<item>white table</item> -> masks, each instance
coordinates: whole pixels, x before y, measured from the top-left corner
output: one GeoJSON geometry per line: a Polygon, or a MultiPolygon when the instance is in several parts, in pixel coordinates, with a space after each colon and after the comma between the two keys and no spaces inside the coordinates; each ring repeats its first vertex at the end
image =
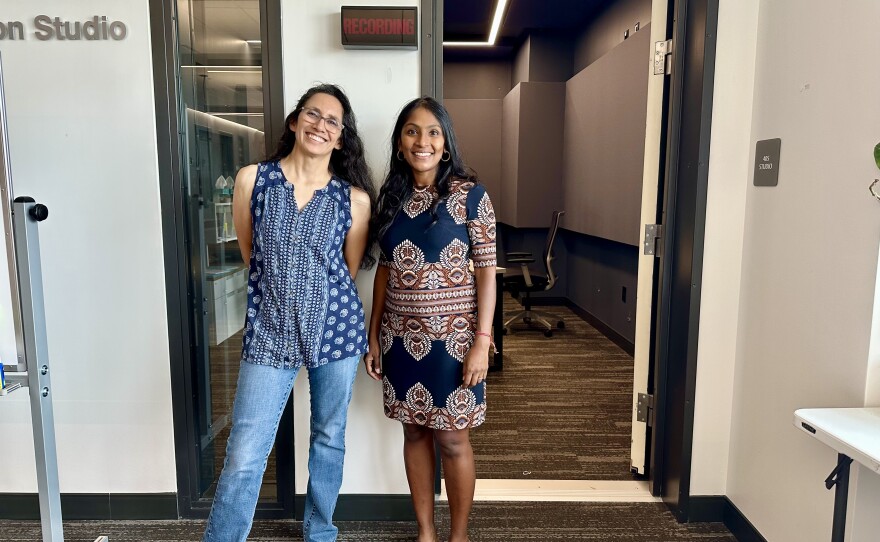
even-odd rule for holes
{"type": "Polygon", "coordinates": [[[824,483],[828,489],[835,487],[834,517],[832,531],[832,542],[844,542],[844,537],[850,464],[854,460],[876,473],[880,474],[880,408],[819,408],[795,410],[794,422],[795,426],[838,452],[838,464],[824,483]]]}

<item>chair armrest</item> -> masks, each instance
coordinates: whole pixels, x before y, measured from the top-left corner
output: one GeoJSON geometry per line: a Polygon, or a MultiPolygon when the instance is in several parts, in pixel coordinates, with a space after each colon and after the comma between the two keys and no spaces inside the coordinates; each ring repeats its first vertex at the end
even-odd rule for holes
{"type": "Polygon", "coordinates": [[[525,263],[521,264],[521,268],[524,280],[526,287],[530,289],[534,287],[534,285],[528,267],[525,263]]]}
{"type": "Polygon", "coordinates": [[[522,264],[527,263],[534,263],[535,259],[532,257],[509,257],[505,260],[509,263],[517,264],[516,263],[522,264]]]}

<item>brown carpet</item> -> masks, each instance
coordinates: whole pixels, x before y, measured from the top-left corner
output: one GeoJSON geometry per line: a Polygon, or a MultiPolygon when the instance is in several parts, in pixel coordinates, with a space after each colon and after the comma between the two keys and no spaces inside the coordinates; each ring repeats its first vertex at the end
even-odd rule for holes
{"type": "MultiPolygon", "coordinates": [[[[471,542],[579,541],[628,542],[735,542],[735,538],[722,525],[713,523],[679,524],[662,504],[647,503],[475,503],[470,530],[471,542]]],[[[93,542],[99,534],[108,535],[111,542],[188,542],[200,540],[204,522],[195,520],[163,521],[65,522],[65,541],[70,542],[93,542]]],[[[415,524],[410,522],[339,522],[339,542],[370,541],[414,541],[416,532],[415,524]]],[[[301,523],[286,521],[256,521],[249,540],[259,542],[302,541],[301,523]]],[[[39,522],[0,521],[0,542],[32,542],[40,539],[39,522]]],[[[448,508],[439,505],[437,522],[441,537],[448,533],[448,508]]]]}
{"type": "MultiPolygon", "coordinates": [[[[479,478],[511,478],[621,480],[630,479],[629,458],[632,358],[566,307],[539,307],[566,322],[566,328],[547,339],[538,331],[518,331],[505,337],[504,371],[489,374],[489,414],[486,423],[472,433],[479,478]]],[[[710,542],[735,542],[735,538],[718,523],[679,524],[662,504],[652,503],[476,502],[471,523],[472,542],[578,541],[663,542],[693,541],[710,542]]],[[[93,542],[99,534],[109,535],[111,542],[183,542],[200,541],[204,520],[159,521],[65,522],[65,540],[93,542]]],[[[212,353],[212,387],[217,415],[230,407],[238,368],[234,344],[241,339],[238,334],[212,353]]],[[[411,522],[340,522],[340,542],[415,540],[416,526],[411,522]]],[[[259,542],[302,541],[301,523],[286,521],[256,521],[249,540],[259,542]]],[[[0,542],[29,542],[41,539],[39,522],[0,521],[0,542]]],[[[448,533],[448,509],[444,502],[437,506],[441,537],[448,533]]],[[[220,460],[226,435],[219,435],[216,450],[220,460]]],[[[516,303],[510,298],[505,299],[506,313],[516,310],[516,303]]]]}
{"type": "MultiPolygon", "coordinates": [[[[552,324],[563,318],[566,329],[556,331],[551,339],[520,324],[504,340],[504,367],[502,371],[489,373],[487,392],[488,409],[486,423],[472,432],[478,479],[523,479],[630,480],[631,399],[633,379],[633,358],[565,306],[535,307],[554,316],[552,324]]],[[[514,314],[520,307],[511,297],[505,296],[505,314],[514,314]]]]}
{"type": "MultiPolygon", "coordinates": [[[[567,326],[549,338],[520,324],[504,340],[504,371],[490,373],[488,379],[488,412],[486,424],[471,432],[479,479],[523,479],[630,480],[630,423],[633,358],[565,306],[536,307],[554,316],[551,324],[562,318],[567,326]]],[[[241,338],[240,331],[211,350],[211,376],[213,419],[218,420],[227,414],[229,422],[239,366],[241,338]]],[[[215,481],[221,471],[229,429],[228,425],[218,433],[212,449],[215,481]]],[[[267,499],[275,496],[275,454],[272,450],[261,495],[267,499]]],[[[505,314],[512,314],[519,310],[519,303],[505,294],[505,314]]]]}

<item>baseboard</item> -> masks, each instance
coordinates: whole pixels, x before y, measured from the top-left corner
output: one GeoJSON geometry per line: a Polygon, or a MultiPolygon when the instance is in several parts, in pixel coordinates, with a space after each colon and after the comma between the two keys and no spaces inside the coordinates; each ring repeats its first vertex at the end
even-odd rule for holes
{"type": "Polygon", "coordinates": [[[563,305],[571,309],[574,313],[587,322],[631,356],[634,356],[634,343],[624,337],[591,313],[584,309],[568,298],[564,297],[550,296],[533,296],[531,299],[532,306],[556,306],[563,305]]]}
{"type": "MultiPolygon", "coordinates": [[[[62,517],[66,520],[149,520],[178,519],[177,498],[176,493],[144,494],[61,494],[62,517]]],[[[0,519],[11,520],[40,520],[39,498],[37,494],[22,493],[0,494],[0,519]]]]}
{"type": "Polygon", "coordinates": [[[768,542],[738,508],[731,502],[727,499],[727,507],[725,508],[724,521],[725,526],[730,530],[739,542],[768,542]]]}
{"type": "MultiPolygon", "coordinates": [[[[333,516],[335,521],[412,521],[416,519],[410,495],[372,494],[341,494],[338,499],[336,508],[333,516]]],[[[305,495],[296,495],[295,502],[295,518],[301,520],[303,516],[305,495]]]]}
{"type": "Polygon", "coordinates": [[[725,511],[730,502],[726,496],[691,496],[689,500],[688,509],[688,522],[723,522],[725,511]]]}
{"type": "Polygon", "coordinates": [[[689,522],[723,522],[739,542],[768,542],[734,504],[725,496],[691,496],[689,500],[689,522]]]}
{"type": "Polygon", "coordinates": [[[631,356],[634,356],[634,343],[630,341],[592,314],[567,298],[560,298],[565,305],[595,328],[631,356]]]}
{"type": "MultiPolygon", "coordinates": [[[[61,494],[62,517],[66,520],[153,520],[178,519],[177,495],[173,493],[156,494],[61,494]]],[[[334,518],[340,521],[415,521],[415,516],[410,495],[355,494],[344,494],[339,497],[334,518]]],[[[38,494],[8,493],[0,495],[0,520],[40,520],[38,494]]],[[[297,495],[295,501],[296,518],[301,519],[303,515],[304,495],[297,495]]]]}

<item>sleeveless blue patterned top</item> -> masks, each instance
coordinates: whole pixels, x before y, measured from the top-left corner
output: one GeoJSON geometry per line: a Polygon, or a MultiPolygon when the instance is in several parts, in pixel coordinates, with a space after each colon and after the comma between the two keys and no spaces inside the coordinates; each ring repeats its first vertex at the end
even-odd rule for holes
{"type": "Polygon", "coordinates": [[[293,185],[286,180],[277,161],[260,163],[250,205],[253,228],[253,241],[249,264],[248,303],[242,354],[243,361],[282,368],[306,367],[311,368],[364,353],[367,345],[363,306],[343,255],[343,242],[352,224],[351,207],[351,185],[334,175],[326,187],[315,192],[311,201],[300,211],[295,202],[293,185]]]}

